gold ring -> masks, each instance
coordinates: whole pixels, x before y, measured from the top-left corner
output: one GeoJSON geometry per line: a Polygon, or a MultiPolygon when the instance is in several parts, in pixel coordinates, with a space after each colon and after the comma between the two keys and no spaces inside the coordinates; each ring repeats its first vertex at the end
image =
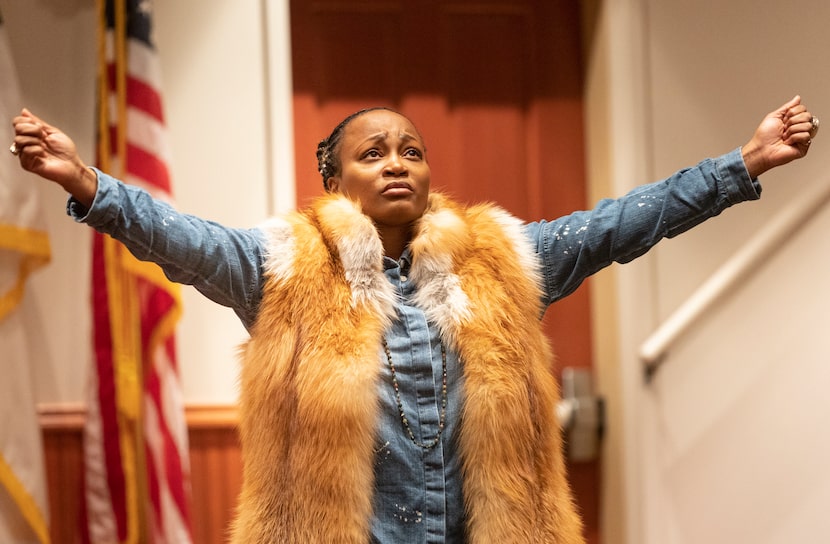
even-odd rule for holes
{"type": "Polygon", "coordinates": [[[815,116],[812,116],[811,121],[813,137],[818,132],[820,124],[819,118],[815,116]]]}

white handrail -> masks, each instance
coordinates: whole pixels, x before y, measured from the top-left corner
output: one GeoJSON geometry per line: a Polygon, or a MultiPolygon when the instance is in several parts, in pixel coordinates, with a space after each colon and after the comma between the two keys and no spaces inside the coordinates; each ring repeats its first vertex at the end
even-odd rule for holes
{"type": "Polygon", "coordinates": [[[757,266],[780,246],[782,242],[809,221],[830,198],[830,182],[816,184],[806,191],[769,222],[732,257],[726,262],[645,340],[640,349],[640,358],[644,362],[647,379],[650,379],[657,370],[671,345],[682,335],[718,300],[730,291],[738,282],[757,269],[757,266]]]}

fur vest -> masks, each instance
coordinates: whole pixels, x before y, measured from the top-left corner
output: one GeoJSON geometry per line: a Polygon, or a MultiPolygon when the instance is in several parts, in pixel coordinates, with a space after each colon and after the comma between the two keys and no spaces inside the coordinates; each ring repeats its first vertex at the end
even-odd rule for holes
{"type": "MultiPolygon", "coordinates": [[[[382,269],[383,248],[377,230],[356,204],[341,196],[327,195],[309,208],[271,221],[265,228],[268,240],[263,301],[249,340],[242,348],[240,432],[244,458],[244,483],[232,532],[234,543],[368,544],[372,511],[374,438],[378,407],[377,394],[381,337],[395,315],[396,296],[382,269]]],[[[465,400],[459,438],[468,535],[470,544],[582,543],[581,528],[566,478],[559,425],[554,414],[559,391],[551,372],[552,354],[541,331],[538,260],[522,231],[520,221],[493,205],[462,207],[435,193],[411,240],[412,264],[409,276],[418,286],[416,303],[439,329],[446,346],[457,351],[465,378],[465,400]]]]}

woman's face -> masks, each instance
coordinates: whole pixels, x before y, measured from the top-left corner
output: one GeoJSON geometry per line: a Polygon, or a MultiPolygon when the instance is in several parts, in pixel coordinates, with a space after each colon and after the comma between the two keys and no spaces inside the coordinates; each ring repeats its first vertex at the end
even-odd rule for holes
{"type": "Polygon", "coordinates": [[[425,147],[421,137],[413,125],[406,117],[394,112],[380,109],[367,112],[353,119],[345,128],[338,152],[341,166],[339,174],[328,179],[331,192],[339,192],[352,199],[360,202],[363,213],[372,219],[378,227],[396,227],[405,226],[420,218],[426,208],[430,182],[430,169],[425,157],[425,147]]]}

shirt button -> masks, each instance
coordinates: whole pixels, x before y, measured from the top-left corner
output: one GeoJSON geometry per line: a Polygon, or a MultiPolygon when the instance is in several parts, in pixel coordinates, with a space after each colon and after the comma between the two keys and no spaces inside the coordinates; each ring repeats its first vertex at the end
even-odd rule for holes
{"type": "Polygon", "coordinates": [[[400,278],[400,280],[404,282],[407,281],[407,276],[403,275],[401,275],[400,278]]]}

